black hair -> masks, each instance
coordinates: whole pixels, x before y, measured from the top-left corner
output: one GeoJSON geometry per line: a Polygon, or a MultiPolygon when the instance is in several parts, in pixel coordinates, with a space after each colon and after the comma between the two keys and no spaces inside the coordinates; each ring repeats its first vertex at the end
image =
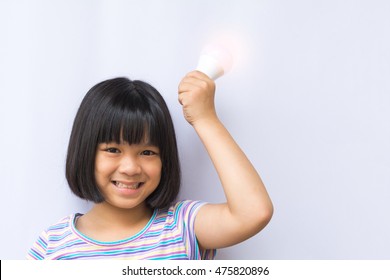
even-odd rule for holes
{"type": "Polygon", "coordinates": [[[66,163],[66,178],[73,193],[83,199],[97,203],[103,202],[104,198],[100,192],[95,179],[95,158],[98,144],[103,143],[124,141],[130,144],[139,144],[147,138],[149,144],[159,147],[162,164],[161,178],[158,187],[146,200],[148,206],[152,208],[164,208],[169,206],[177,197],[180,187],[180,167],[175,133],[172,120],[167,106],[161,94],[152,86],[145,82],[121,77],[107,80],[99,83],[89,90],[81,103],[75,118],[69,142],[66,163]]]}

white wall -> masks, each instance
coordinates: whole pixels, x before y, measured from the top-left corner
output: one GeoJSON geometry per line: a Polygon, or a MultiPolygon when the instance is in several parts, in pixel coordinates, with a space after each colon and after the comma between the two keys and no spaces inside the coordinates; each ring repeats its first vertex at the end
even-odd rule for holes
{"type": "Polygon", "coordinates": [[[390,2],[385,0],[348,1],[270,0],[112,1],[39,1],[1,0],[0,5],[0,136],[1,220],[0,259],[22,259],[39,232],[70,212],[85,212],[90,205],[74,197],[68,189],[64,175],[64,164],[68,138],[75,113],[83,96],[90,87],[103,79],[120,76],[146,80],[156,86],[166,99],[174,119],[179,140],[184,181],[181,197],[218,202],[224,197],[216,175],[204,150],[192,129],[183,119],[176,95],[177,85],[183,75],[194,68],[202,46],[212,38],[221,37],[233,44],[236,64],[231,73],[217,81],[217,107],[221,118],[261,174],[275,205],[274,219],[263,232],[246,242],[219,252],[218,259],[385,259],[390,257],[390,51],[390,2]]]}

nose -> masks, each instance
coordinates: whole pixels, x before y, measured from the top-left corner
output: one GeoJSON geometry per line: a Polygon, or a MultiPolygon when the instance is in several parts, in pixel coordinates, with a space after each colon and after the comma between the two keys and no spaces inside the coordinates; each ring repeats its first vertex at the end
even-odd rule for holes
{"type": "Polygon", "coordinates": [[[142,169],[141,166],[136,158],[129,156],[125,156],[127,157],[123,157],[120,163],[118,170],[121,174],[125,174],[129,176],[137,175],[141,173],[142,169]]]}

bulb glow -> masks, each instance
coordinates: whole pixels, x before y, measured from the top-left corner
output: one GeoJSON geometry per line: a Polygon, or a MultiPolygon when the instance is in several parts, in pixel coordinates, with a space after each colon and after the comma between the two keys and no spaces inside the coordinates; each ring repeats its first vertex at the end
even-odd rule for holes
{"type": "Polygon", "coordinates": [[[220,77],[226,73],[231,69],[233,61],[231,53],[227,49],[221,45],[217,44],[211,44],[204,47],[201,53],[196,70],[202,72],[212,79],[215,80],[220,77]]]}

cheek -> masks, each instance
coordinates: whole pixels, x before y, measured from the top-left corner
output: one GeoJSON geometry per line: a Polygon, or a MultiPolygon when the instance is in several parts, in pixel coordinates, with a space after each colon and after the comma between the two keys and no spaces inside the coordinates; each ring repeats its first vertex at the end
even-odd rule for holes
{"type": "Polygon", "coordinates": [[[105,160],[98,156],[96,158],[94,170],[95,174],[95,177],[98,183],[103,181],[106,177],[107,176],[112,172],[113,166],[109,161],[105,160]]]}
{"type": "Polygon", "coordinates": [[[105,177],[105,172],[102,170],[105,170],[99,167],[101,166],[95,166],[95,177],[96,183],[97,183],[99,187],[104,183],[105,177]]]}
{"type": "Polygon", "coordinates": [[[99,172],[101,172],[103,163],[104,163],[103,159],[101,158],[99,151],[96,155],[95,160],[95,167],[94,165],[95,174],[99,172]]]}
{"type": "Polygon", "coordinates": [[[148,172],[149,176],[153,178],[155,180],[160,181],[161,178],[162,166],[161,160],[158,160],[160,161],[156,161],[152,166],[151,164],[148,168],[148,172]]]}
{"type": "Polygon", "coordinates": [[[109,169],[108,166],[104,165],[106,164],[100,163],[101,164],[97,163],[95,165],[95,174],[102,174],[107,173],[109,169]]]}

